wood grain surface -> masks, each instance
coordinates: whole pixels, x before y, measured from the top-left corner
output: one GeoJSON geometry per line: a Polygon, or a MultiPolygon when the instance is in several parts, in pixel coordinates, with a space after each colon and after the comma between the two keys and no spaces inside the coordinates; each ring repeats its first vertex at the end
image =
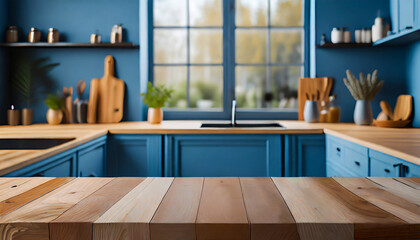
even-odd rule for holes
{"type": "MultiPolygon", "coordinates": [[[[395,234],[405,222],[398,218],[350,192],[345,188],[330,178],[273,178],[273,180],[286,202],[295,219],[301,239],[345,239],[364,238],[364,236],[374,235],[379,236],[384,239],[392,239],[397,236],[395,234]]],[[[408,231],[408,227],[404,231],[408,231]]]]}
{"type": "Polygon", "coordinates": [[[111,181],[100,189],[81,201],[76,205],[68,210],[62,215],[57,218],[50,223],[50,239],[63,240],[87,240],[92,238],[92,234],[93,222],[95,221],[111,207],[135,187],[145,180],[142,178],[118,178],[111,181]]]}
{"type": "Polygon", "coordinates": [[[250,227],[248,221],[242,194],[239,178],[205,178],[204,183],[203,190],[197,218],[196,224],[197,239],[200,240],[214,239],[225,240],[244,240],[250,238],[250,227]]]}
{"type": "Polygon", "coordinates": [[[173,178],[147,178],[119,201],[115,204],[97,220],[94,222],[93,231],[93,239],[109,240],[116,239],[137,239],[141,240],[146,239],[150,239],[149,224],[154,214],[173,181],[173,178]]]}
{"type": "Polygon", "coordinates": [[[241,178],[240,180],[247,213],[249,221],[251,224],[251,239],[256,240],[273,240],[277,239],[292,240],[298,240],[299,236],[294,219],[281,195],[270,178],[241,178]]]}
{"type": "Polygon", "coordinates": [[[192,240],[196,239],[196,235],[195,224],[203,186],[204,178],[180,178],[175,179],[171,187],[164,198],[154,216],[150,224],[151,236],[151,240],[192,240]]]}
{"type": "Polygon", "coordinates": [[[376,239],[420,239],[420,217],[418,201],[420,178],[341,178],[144,178],[0,178],[0,191],[7,189],[12,184],[20,184],[21,188],[0,203],[1,209],[4,213],[0,218],[0,239],[15,240],[40,239],[80,240],[97,239],[198,240],[249,239],[253,240],[268,239],[376,239]],[[7,201],[16,208],[7,210],[7,201]]]}

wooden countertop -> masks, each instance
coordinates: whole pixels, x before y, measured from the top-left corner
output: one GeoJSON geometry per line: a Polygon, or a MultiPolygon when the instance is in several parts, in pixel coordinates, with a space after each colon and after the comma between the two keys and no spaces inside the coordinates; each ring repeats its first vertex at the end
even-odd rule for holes
{"type": "Polygon", "coordinates": [[[185,240],[206,239],[230,240],[289,239],[420,239],[420,178],[175,178],[0,178],[0,235],[5,239],[73,239],[77,240],[98,239],[145,239],[158,240],[181,239],[185,240]]]}
{"type": "Polygon", "coordinates": [[[54,126],[46,124],[37,124],[29,126],[0,126],[0,138],[20,138],[49,137],[54,138],[71,137],[75,137],[75,140],[56,147],[44,150],[23,150],[5,151],[0,150],[0,176],[49,157],[108,133],[115,134],[318,134],[327,133],[390,155],[420,165],[420,129],[395,129],[379,128],[371,126],[359,126],[348,123],[331,124],[313,123],[308,123],[301,121],[258,121],[261,122],[277,122],[284,126],[284,128],[208,128],[204,129],[200,128],[202,122],[217,122],[215,121],[164,121],[162,124],[152,125],[145,122],[125,122],[113,124],[86,124],[62,125],[54,126]]]}

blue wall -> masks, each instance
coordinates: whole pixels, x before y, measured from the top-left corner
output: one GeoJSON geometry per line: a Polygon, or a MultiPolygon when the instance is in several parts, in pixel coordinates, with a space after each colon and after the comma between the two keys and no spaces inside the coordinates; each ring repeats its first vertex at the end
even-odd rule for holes
{"type": "MultiPolygon", "coordinates": [[[[25,36],[31,27],[36,27],[43,32],[43,41],[46,40],[48,28],[53,27],[58,29],[65,42],[89,42],[90,34],[98,31],[102,36],[102,42],[109,42],[111,29],[114,24],[122,23],[127,32],[126,41],[139,44],[139,0],[71,0],[9,0],[8,8],[9,14],[8,25],[15,25],[20,27],[25,36]]],[[[37,57],[50,57],[52,62],[57,62],[62,64],[50,74],[56,81],[58,90],[65,86],[71,86],[75,87],[78,80],[83,79],[89,84],[91,79],[103,76],[103,67],[105,55],[113,55],[116,61],[116,75],[126,82],[126,99],[124,109],[124,121],[141,120],[140,94],[139,50],[135,49],[31,49],[13,50],[12,54],[20,52],[37,57]]],[[[45,114],[48,108],[41,102],[35,106],[34,122],[45,122],[45,114]]],[[[88,99],[89,93],[88,86],[83,97],[88,99]]],[[[23,35],[21,40],[26,39],[23,35]]]]}
{"type": "MultiPolygon", "coordinates": [[[[6,116],[7,102],[7,91],[4,91],[4,89],[7,89],[6,70],[7,58],[5,49],[0,49],[0,124],[5,124],[7,120],[6,116]]],[[[7,24],[7,1],[0,1],[0,36],[1,42],[4,38],[4,29],[6,28],[7,24]]]]}
{"type": "Polygon", "coordinates": [[[419,67],[420,59],[420,42],[416,42],[409,46],[407,61],[407,74],[409,94],[414,97],[414,112],[413,127],[420,127],[420,97],[419,99],[420,93],[420,65],[419,67]]]}
{"type": "MultiPolygon", "coordinates": [[[[385,81],[385,86],[375,98],[372,104],[375,118],[380,111],[379,104],[380,99],[389,101],[391,105],[395,104],[397,96],[407,92],[406,73],[406,50],[402,48],[375,47],[373,48],[329,49],[316,49],[315,64],[316,72],[311,74],[318,76],[328,76],[334,78],[334,84],[333,93],[337,94],[342,110],[342,120],[348,122],[353,122],[353,113],[355,102],[343,82],[346,69],[350,69],[356,76],[361,72],[367,73],[377,69],[380,79],[385,81]]],[[[389,18],[389,0],[318,0],[315,1],[316,9],[316,41],[318,44],[322,34],[325,33],[329,41],[330,37],[330,32],[333,27],[348,27],[354,39],[354,30],[357,29],[372,26],[379,9],[382,17],[389,18]]]]}

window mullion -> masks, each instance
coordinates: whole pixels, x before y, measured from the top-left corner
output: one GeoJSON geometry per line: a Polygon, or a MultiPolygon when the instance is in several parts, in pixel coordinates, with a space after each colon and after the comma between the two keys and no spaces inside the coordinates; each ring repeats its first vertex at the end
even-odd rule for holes
{"type": "Polygon", "coordinates": [[[235,100],[235,0],[224,0],[223,3],[223,47],[224,83],[224,114],[227,118],[230,114],[230,110],[233,98],[235,100]]]}
{"type": "Polygon", "coordinates": [[[188,0],[186,1],[187,5],[187,12],[186,10],[187,18],[187,84],[186,88],[187,106],[189,109],[190,105],[190,27],[189,29],[190,25],[190,0],[188,0]]]}

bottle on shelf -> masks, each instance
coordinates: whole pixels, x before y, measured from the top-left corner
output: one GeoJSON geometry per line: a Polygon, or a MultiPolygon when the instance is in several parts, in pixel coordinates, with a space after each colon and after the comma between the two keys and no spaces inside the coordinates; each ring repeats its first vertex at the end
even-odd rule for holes
{"type": "Polygon", "coordinates": [[[328,115],[328,119],[327,122],[330,123],[336,123],[340,122],[340,120],[341,110],[337,98],[336,100],[336,95],[334,95],[329,97],[328,115]]]}

